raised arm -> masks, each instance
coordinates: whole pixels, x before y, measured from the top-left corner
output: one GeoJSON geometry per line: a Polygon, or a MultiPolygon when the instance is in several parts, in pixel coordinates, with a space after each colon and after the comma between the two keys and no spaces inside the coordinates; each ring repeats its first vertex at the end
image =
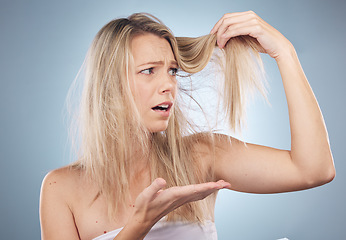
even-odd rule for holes
{"type": "Polygon", "coordinates": [[[239,191],[261,193],[284,192],[305,189],[321,185],[330,181],[335,177],[335,171],[326,128],[319,106],[300,64],[294,47],[283,35],[251,11],[248,12],[225,14],[212,29],[211,34],[216,34],[219,47],[223,48],[230,38],[241,35],[248,35],[257,39],[267,54],[276,60],[281,74],[287,100],[290,121],[291,135],[291,151],[286,151],[250,144],[245,145],[237,140],[230,141],[225,137],[221,136],[217,142],[220,149],[217,154],[216,167],[216,176],[232,183],[232,188],[239,191]]]}

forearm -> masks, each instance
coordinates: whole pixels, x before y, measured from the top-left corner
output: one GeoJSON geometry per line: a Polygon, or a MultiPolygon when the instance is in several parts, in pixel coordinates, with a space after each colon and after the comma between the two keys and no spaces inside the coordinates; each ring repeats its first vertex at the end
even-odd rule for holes
{"type": "Polygon", "coordinates": [[[333,178],[334,174],[334,168],[332,156],[330,149],[327,131],[325,125],[319,106],[312,90],[306,78],[296,53],[292,45],[289,45],[285,53],[276,58],[277,63],[281,74],[286,95],[290,120],[291,136],[291,155],[292,159],[299,169],[303,171],[308,181],[314,181],[317,185],[319,181],[326,181],[325,178],[333,178]]]}

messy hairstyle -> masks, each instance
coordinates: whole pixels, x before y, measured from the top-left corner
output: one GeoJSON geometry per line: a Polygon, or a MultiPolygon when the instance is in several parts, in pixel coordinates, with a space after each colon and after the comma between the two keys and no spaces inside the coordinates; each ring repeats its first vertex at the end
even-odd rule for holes
{"type": "MultiPolygon", "coordinates": [[[[162,176],[167,182],[167,187],[188,185],[210,181],[214,181],[213,169],[202,170],[196,162],[195,154],[191,154],[197,141],[202,142],[213,148],[213,133],[197,133],[191,128],[191,124],[184,116],[178,102],[176,103],[166,131],[151,133],[143,126],[130,89],[129,70],[133,63],[133,57],[131,51],[131,42],[134,37],[145,34],[153,34],[167,40],[170,45],[175,58],[181,70],[187,73],[192,74],[200,72],[213,58],[223,73],[224,85],[223,101],[231,129],[236,129],[240,127],[243,119],[247,89],[256,88],[263,90],[261,82],[256,78],[256,68],[262,65],[258,53],[261,49],[257,41],[251,37],[243,36],[230,39],[226,46],[215,57],[216,41],[216,35],[207,35],[195,38],[181,37],[174,37],[172,33],[161,21],[149,14],[138,13],[125,18],[116,19],[108,23],[97,33],[87,54],[85,62],[84,83],[77,120],[81,143],[80,143],[78,160],[72,164],[73,168],[82,169],[86,176],[98,186],[99,192],[98,196],[102,195],[107,199],[109,216],[114,219],[118,209],[130,201],[129,186],[130,175],[135,168],[129,160],[133,154],[133,145],[137,145],[145,156],[149,158],[151,180],[162,176]]],[[[206,206],[206,200],[188,203],[168,214],[168,220],[184,219],[190,221],[201,221],[213,217],[206,206]]]]}

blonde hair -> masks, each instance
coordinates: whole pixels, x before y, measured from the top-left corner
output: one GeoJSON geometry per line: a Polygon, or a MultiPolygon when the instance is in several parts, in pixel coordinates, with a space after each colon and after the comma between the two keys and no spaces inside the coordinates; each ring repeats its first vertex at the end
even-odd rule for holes
{"type": "MultiPolygon", "coordinates": [[[[174,37],[170,30],[156,18],[149,14],[139,13],[126,18],[116,19],[105,25],[97,34],[88,52],[85,63],[85,81],[80,106],[78,120],[81,142],[79,159],[71,166],[83,170],[90,179],[97,184],[99,191],[107,200],[108,204],[109,216],[114,218],[117,210],[129,200],[129,173],[135,169],[128,160],[133,153],[133,144],[139,144],[143,154],[149,158],[151,180],[162,176],[167,182],[167,187],[180,186],[210,181],[214,181],[213,170],[203,171],[199,168],[195,154],[191,154],[197,141],[205,143],[212,148],[211,134],[204,134],[185,136],[195,132],[176,103],[166,131],[155,133],[149,133],[143,126],[130,89],[129,80],[129,68],[133,61],[131,51],[131,40],[138,35],[150,33],[166,39],[169,43],[180,68],[184,71],[192,74],[201,71],[210,61],[216,46],[216,35],[208,35],[196,38],[174,37]]],[[[226,110],[229,116],[231,129],[235,129],[241,125],[247,88],[254,86],[262,90],[262,85],[256,80],[254,68],[258,65],[255,58],[260,61],[258,52],[259,44],[250,37],[241,36],[231,39],[218,57],[218,63],[224,73],[225,85],[224,95],[226,110]]],[[[202,221],[213,216],[206,207],[206,200],[186,204],[169,214],[167,220],[184,219],[191,221],[202,221]]]]}

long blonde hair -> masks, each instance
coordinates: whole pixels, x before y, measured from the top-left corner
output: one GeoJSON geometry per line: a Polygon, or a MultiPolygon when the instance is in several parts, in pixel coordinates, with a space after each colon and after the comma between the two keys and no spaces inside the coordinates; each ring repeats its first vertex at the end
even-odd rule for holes
{"type": "MultiPolygon", "coordinates": [[[[78,118],[78,124],[81,141],[78,161],[73,164],[74,168],[83,169],[87,177],[97,184],[99,191],[107,200],[108,204],[109,216],[115,218],[116,211],[129,200],[129,177],[134,168],[129,160],[132,154],[134,144],[138,144],[145,155],[149,158],[151,180],[162,176],[167,182],[167,187],[192,184],[215,180],[211,168],[208,173],[204,172],[198,167],[193,152],[196,141],[204,141],[212,148],[212,135],[201,134],[197,137],[185,137],[195,132],[179,107],[177,102],[174,109],[166,131],[155,133],[149,133],[143,126],[129,86],[129,67],[132,63],[131,40],[137,35],[150,33],[166,39],[169,43],[180,68],[184,71],[191,74],[199,72],[209,63],[216,46],[216,35],[206,35],[198,38],[174,37],[170,30],[160,21],[151,15],[140,13],[126,18],[116,19],[105,25],[97,34],[88,52],[85,62],[85,79],[78,118]]],[[[241,125],[244,110],[246,90],[253,87],[263,90],[261,82],[257,81],[254,70],[260,61],[258,52],[260,48],[258,43],[250,37],[241,36],[231,39],[218,57],[218,63],[224,73],[224,101],[231,128],[235,129],[241,125]]],[[[206,201],[199,201],[184,205],[168,215],[168,220],[183,219],[191,221],[202,221],[207,218],[211,218],[212,214],[206,208],[206,201]]]]}

